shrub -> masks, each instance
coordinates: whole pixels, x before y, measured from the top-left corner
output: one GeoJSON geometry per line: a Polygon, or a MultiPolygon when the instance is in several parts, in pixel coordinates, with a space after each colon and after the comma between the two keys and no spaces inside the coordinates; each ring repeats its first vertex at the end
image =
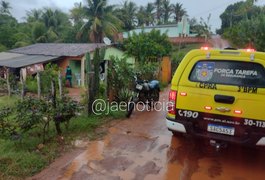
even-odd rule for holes
{"type": "Polygon", "coordinates": [[[37,93],[38,91],[37,81],[34,77],[30,76],[28,76],[26,80],[26,88],[28,92],[37,93]]]}
{"type": "Polygon", "coordinates": [[[134,70],[131,64],[127,63],[126,58],[119,59],[117,58],[111,57],[112,65],[108,70],[108,76],[109,78],[108,82],[112,83],[108,85],[114,90],[114,93],[116,97],[117,97],[120,92],[122,88],[126,87],[128,88],[132,87],[133,80],[134,70]]]}

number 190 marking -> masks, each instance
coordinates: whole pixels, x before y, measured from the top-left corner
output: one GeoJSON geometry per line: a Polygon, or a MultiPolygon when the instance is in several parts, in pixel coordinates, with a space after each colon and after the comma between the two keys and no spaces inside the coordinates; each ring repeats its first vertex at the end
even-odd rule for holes
{"type": "Polygon", "coordinates": [[[194,119],[198,118],[199,114],[198,112],[189,111],[185,110],[184,111],[182,110],[178,110],[178,112],[179,116],[184,117],[190,118],[194,118],[194,119]]]}

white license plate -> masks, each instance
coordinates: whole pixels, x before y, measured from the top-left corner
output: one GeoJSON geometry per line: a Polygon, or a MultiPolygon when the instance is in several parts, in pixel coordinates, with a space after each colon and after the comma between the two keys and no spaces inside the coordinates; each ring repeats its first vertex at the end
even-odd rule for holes
{"type": "Polygon", "coordinates": [[[207,132],[208,130],[208,132],[212,132],[216,133],[229,135],[233,136],[235,133],[235,128],[233,127],[222,126],[220,125],[208,124],[207,132]]]}
{"type": "Polygon", "coordinates": [[[141,90],[143,89],[143,86],[138,84],[136,85],[136,89],[141,90]]]}

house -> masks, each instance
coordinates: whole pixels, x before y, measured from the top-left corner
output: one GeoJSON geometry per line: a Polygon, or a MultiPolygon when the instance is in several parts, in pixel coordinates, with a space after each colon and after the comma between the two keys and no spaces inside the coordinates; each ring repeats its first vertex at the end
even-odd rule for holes
{"type": "Polygon", "coordinates": [[[160,25],[155,26],[139,27],[132,30],[128,32],[124,32],[123,34],[123,38],[128,38],[129,34],[133,34],[134,33],[138,34],[142,32],[150,32],[154,29],[156,30],[160,30],[161,33],[165,33],[167,34],[169,38],[181,37],[185,37],[190,36],[190,28],[189,24],[185,25],[184,23],[178,23],[178,24],[160,25]]]}
{"type": "MultiPolygon", "coordinates": [[[[90,53],[91,59],[93,59],[93,54],[96,48],[106,48],[106,51],[104,60],[110,60],[110,57],[113,56],[120,58],[124,56],[124,52],[121,51],[114,47],[103,44],[91,43],[93,44],[81,44],[59,43],[40,43],[24,47],[10,50],[11,51],[0,53],[0,67],[8,67],[16,70],[18,69],[22,69],[28,74],[32,74],[39,70],[43,70],[43,66],[48,63],[52,62],[56,64],[63,70],[65,70],[68,64],[71,67],[73,75],[73,85],[84,86],[85,82],[85,57],[86,53],[90,53]]],[[[128,62],[134,63],[134,58],[128,58],[128,62]]]]}
{"type": "Polygon", "coordinates": [[[154,26],[138,27],[128,32],[124,32],[119,34],[119,40],[123,41],[121,40],[128,38],[128,36],[133,34],[134,33],[138,34],[142,32],[146,32],[147,33],[152,31],[153,29],[158,30],[162,33],[166,33],[169,38],[170,42],[174,43],[172,44],[185,43],[202,43],[206,40],[204,38],[194,37],[197,35],[195,34],[190,33],[190,25],[187,19],[187,17],[183,17],[181,22],[177,23],[178,24],[159,25],[154,26]]]}

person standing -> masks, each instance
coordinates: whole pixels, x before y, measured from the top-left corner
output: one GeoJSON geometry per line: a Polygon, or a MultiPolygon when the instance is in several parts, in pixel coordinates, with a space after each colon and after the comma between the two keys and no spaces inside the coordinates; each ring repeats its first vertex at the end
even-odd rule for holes
{"type": "Polygon", "coordinates": [[[71,88],[72,86],[72,71],[69,65],[68,65],[66,69],[66,83],[68,81],[70,85],[71,88]]]}

